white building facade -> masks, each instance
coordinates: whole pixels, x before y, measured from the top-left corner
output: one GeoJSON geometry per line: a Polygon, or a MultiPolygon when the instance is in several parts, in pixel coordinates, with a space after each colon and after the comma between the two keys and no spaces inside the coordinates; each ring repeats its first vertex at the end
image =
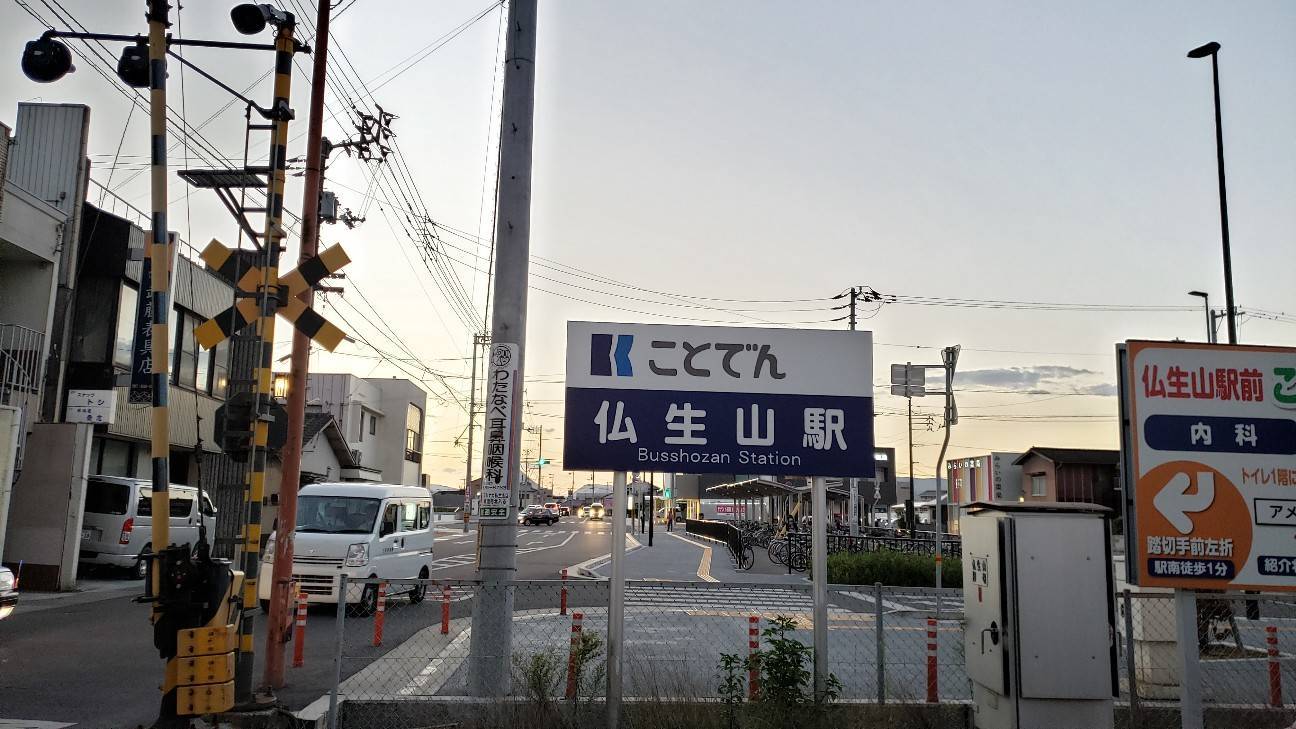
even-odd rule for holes
{"type": "Polygon", "coordinates": [[[355,465],[341,468],[342,480],[361,480],[404,485],[423,485],[422,465],[427,393],[413,381],[396,378],[364,378],[349,374],[311,373],[309,377],[306,398],[311,405],[333,415],[356,456],[355,465]]]}

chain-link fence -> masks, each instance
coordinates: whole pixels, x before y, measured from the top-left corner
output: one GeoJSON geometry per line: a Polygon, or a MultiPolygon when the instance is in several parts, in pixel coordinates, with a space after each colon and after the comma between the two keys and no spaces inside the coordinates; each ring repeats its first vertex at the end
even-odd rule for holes
{"type": "MultiPolygon", "coordinates": [[[[1291,717],[1271,710],[1296,705],[1296,602],[1294,597],[1235,593],[1198,593],[1195,629],[1200,679],[1199,693],[1207,717],[1206,726],[1235,727],[1290,726],[1291,717]],[[1262,714],[1273,714],[1266,723],[1262,714]]],[[[1124,591],[1116,595],[1116,615],[1120,701],[1129,709],[1132,727],[1180,727],[1179,705],[1182,673],[1174,593],[1124,591]]]]}
{"type": "MultiPolygon", "coordinates": [[[[346,583],[349,605],[338,611],[335,640],[336,684],[329,688],[329,726],[361,729],[406,726],[435,726],[457,720],[454,707],[489,706],[532,717],[558,710],[601,715],[607,692],[608,581],[535,581],[488,587],[476,582],[367,580],[346,583]],[[512,612],[511,644],[499,649],[499,636],[473,636],[472,613],[490,608],[512,612]],[[506,675],[470,658],[507,650],[506,675]],[[484,686],[506,691],[504,697],[481,703],[484,686]]],[[[813,646],[814,603],[810,585],[633,581],[626,583],[622,692],[628,711],[655,705],[716,708],[760,694],[761,669],[745,660],[752,652],[770,652],[775,637],[813,646]]],[[[849,707],[967,705],[973,696],[965,665],[962,590],[833,585],[828,588],[827,667],[836,701],[849,707]]],[[[1272,707],[1296,704],[1296,600],[1269,595],[1203,595],[1199,601],[1201,695],[1207,710],[1207,726],[1287,727],[1291,722],[1272,707]]],[[[1113,594],[1119,694],[1116,698],[1118,727],[1178,727],[1179,669],[1173,596],[1168,593],[1113,594]]],[[[963,712],[946,713],[948,720],[930,726],[967,726],[963,712]]],[[[1058,630],[1066,630],[1065,616],[1059,616],[1058,630]]],[[[504,722],[519,727],[516,716],[504,722]]]]}

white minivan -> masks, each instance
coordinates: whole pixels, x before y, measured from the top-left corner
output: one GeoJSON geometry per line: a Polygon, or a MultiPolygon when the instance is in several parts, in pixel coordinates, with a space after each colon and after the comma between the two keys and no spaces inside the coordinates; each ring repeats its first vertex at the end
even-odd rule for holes
{"type": "MultiPolygon", "coordinates": [[[[129,570],[134,577],[141,578],[145,576],[147,564],[144,556],[153,550],[151,482],[144,479],[107,476],[90,476],[87,481],[79,554],[80,564],[117,567],[129,570]]],[[[216,510],[205,493],[199,499],[199,490],[193,487],[171,484],[169,488],[169,540],[171,544],[192,546],[198,542],[200,524],[205,523],[209,536],[214,535],[216,510]]]]}
{"type": "MultiPolygon", "coordinates": [[[[353,482],[312,484],[299,489],[292,575],[310,603],[337,603],[339,577],[395,579],[428,578],[432,567],[434,540],[431,495],[427,488],[353,482]]],[[[275,537],[273,533],[262,557],[258,593],[263,609],[269,604],[275,537]]],[[[357,605],[358,611],[367,615],[377,607],[376,586],[348,586],[346,603],[357,605]]],[[[394,585],[390,589],[405,590],[411,603],[421,602],[426,593],[426,584],[414,587],[394,585]]]]}

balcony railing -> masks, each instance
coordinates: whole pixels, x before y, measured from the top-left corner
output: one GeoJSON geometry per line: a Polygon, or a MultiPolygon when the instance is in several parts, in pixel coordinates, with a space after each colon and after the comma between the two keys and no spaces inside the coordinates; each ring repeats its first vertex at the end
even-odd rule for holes
{"type": "Polygon", "coordinates": [[[20,410],[20,425],[15,470],[21,470],[26,436],[31,425],[38,417],[42,400],[44,361],[43,353],[44,333],[22,326],[0,323],[0,405],[14,406],[20,410]]]}

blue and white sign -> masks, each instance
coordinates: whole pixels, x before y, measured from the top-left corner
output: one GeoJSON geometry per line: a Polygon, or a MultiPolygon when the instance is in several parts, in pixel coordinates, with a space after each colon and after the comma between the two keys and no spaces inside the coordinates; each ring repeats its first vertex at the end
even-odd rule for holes
{"type": "Polygon", "coordinates": [[[567,470],[595,470],[863,477],[874,476],[871,334],[867,332],[578,322],[568,322],[564,464],[567,470]]]}

